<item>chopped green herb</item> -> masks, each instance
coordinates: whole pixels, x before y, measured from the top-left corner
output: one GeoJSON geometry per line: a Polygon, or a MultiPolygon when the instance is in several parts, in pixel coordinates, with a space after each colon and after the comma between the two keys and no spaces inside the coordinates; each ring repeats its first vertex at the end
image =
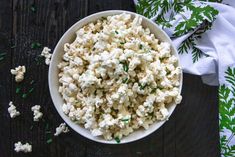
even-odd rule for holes
{"type": "Polygon", "coordinates": [[[118,34],[119,34],[118,31],[115,30],[115,33],[118,34]]]}
{"type": "Polygon", "coordinates": [[[47,140],[47,144],[48,144],[52,143],[52,139],[51,138],[47,140]]]}
{"type": "Polygon", "coordinates": [[[125,43],[124,42],[120,42],[120,44],[124,45],[125,43]]]}
{"type": "Polygon", "coordinates": [[[0,53],[1,58],[2,57],[6,55],[6,53],[0,53]]]}
{"type": "Polygon", "coordinates": [[[108,18],[105,17],[101,17],[102,20],[106,20],[108,18]]]}
{"type": "Polygon", "coordinates": [[[120,143],[120,141],[119,137],[116,137],[114,138],[117,143],[120,143]]]}
{"type": "Polygon", "coordinates": [[[158,88],[153,88],[151,92],[151,94],[156,92],[156,89],[158,88]]]}
{"type": "Polygon", "coordinates": [[[37,42],[33,42],[31,45],[31,48],[34,49],[41,48],[42,45],[41,44],[37,42]]]}
{"type": "Polygon", "coordinates": [[[171,74],[171,71],[167,71],[167,75],[171,74]]]}
{"type": "Polygon", "coordinates": [[[120,120],[125,122],[131,120],[128,118],[124,118],[126,119],[122,119],[120,120]]]}
{"type": "Polygon", "coordinates": [[[16,45],[13,45],[10,47],[11,49],[16,48],[16,45]]]}
{"type": "Polygon", "coordinates": [[[122,80],[122,83],[128,83],[130,81],[128,80],[130,79],[126,78],[122,80]]]}
{"type": "Polygon", "coordinates": [[[22,98],[26,98],[28,96],[25,92],[22,96],[22,98]]]}
{"type": "Polygon", "coordinates": [[[16,94],[20,93],[21,88],[19,87],[17,87],[16,90],[16,94]]]}
{"type": "Polygon", "coordinates": [[[95,51],[96,48],[95,47],[91,50],[94,51],[95,51]]]}
{"type": "Polygon", "coordinates": [[[30,82],[31,85],[35,83],[34,82],[36,81],[32,80],[30,82]]]}
{"type": "Polygon", "coordinates": [[[129,72],[128,71],[129,68],[127,64],[123,64],[123,69],[125,72],[129,72]]]}
{"type": "Polygon", "coordinates": [[[31,88],[29,91],[29,93],[32,93],[34,89],[35,88],[31,88]]]}
{"type": "Polygon", "coordinates": [[[31,11],[35,13],[36,11],[37,10],[35,5],[33,3],[30,8],[31,11]]]}
{"type": "Polygon", "coordinates": [[[128,71],[129,68],[127,63],[125,62],[120,62],[120,64],[123,64],[123,69],[125,72],[129,72],[128,71]]]}
{"type": "Polygon", "coordinates": [[[141,43],[139,46],[139,49],[142,49],[143,47],[143,45],[141,43]]]}
{"type": "Polygon", "coordinates": [[[6,54],[7,53],[0,53],[0,60],[1,62],[4,58],[6,54]]]}
{"type": "Polygon", "coordinates": [[[148,84],[143,84],[142,86],[140,83],[140,89],[143,90],[147,85],[148,84]]]}

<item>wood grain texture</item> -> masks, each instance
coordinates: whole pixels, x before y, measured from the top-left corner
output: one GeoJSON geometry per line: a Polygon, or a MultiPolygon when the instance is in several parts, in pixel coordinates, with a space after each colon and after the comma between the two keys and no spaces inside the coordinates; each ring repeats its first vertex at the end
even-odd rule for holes
{"type": "Polygon", "coordinates": [[[0,121],[1,125],[0,130],[0,157],[19,157],[23,156],[42,157],[117,157],[121,156],[126,157],[219,157],[219,149],[218,116],[218,106],[217,87],[211,87],[203,85],[199,77],[185,74],[184,79],[184,84],[182,94],[184,98],[182,103],[178,106],[168,122],[163,125],[160,129],[149,136],[141,140],[132,143],[120,145],[107,145],[94,142],[86,139],[73,131],[55,138],[53,135],[56,127],[63,121],[57,113],[50,98],[47,80],[48,67],[43,63],[38,66],[35,60],[43,48],[33,49],[29,46],[36,41],[47,47],[54,48],[59,39],[68,28],[80,19],[93,13],[104,10],[117,9],[135,11],[134,5],[132,0],[73,0],[0,0],[0,52],[8,52],[4,60],[0,62],[0,121]],[[23,82],[19,84],[14,83],[14,77],[9,74],[10,69],[19,65],[26,65],[27,69],[27,73],[23,82]],[[29,154],[14,153],[14,143],[18,141],[29,142],[33,145],[33,152],[29,154]],[[41,105],[44,114],[42,122],[33,122],[31,107],[37,104],[41,105]],[[22,114],[18,117],[14,119],[10,119],[7,109],[10,100],[13,100],[18,109],[22,114]],[[33,87],[34,91],[24,100],[21,95],[33,87]],[[31,5],[36,6],[36,13],[30,10],[31,5]],[[16,95],[15,89],[21,87],[21,93],[16,95]],[[46,141],[51,137],[54,141],[48,145],[46,141]],[[53,133],[45,134],[46,130],[50,130],[53,133]],[[32,80],[36,80],[33,85],[29,84],[32,80]],[[14,49],[9,48],[13,45],[17,45],[14,49]]]}

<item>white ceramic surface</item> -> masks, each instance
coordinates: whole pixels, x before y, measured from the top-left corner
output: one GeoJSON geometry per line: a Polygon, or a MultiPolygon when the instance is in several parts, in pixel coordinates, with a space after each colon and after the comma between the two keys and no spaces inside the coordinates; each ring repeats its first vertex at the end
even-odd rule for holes
{"type": "MultiPolygon", "coordinates": [[[[53,101],[55,107],[60,115],[67,124],[74,130],[81,135],[91,140],[103,143],[112,144],[117,144],[115,140],[107,141],[100,137],[93,137],[89,131],[79,125],[76,124],[72,121],[62,112],[62,108],[63,100],[58,90],[59,84],[58,79],[58,75],[59,69],[58,71],[57,65],[61,62],[63,53],[64,55],[63,46],[64,44],[69,42],[70,44],[75,38],[75,32],[80,28],[90,22],[96,21],[98,19],[112,15],[120,14],[124,12],[131,14],[133,19],[133,17],[138,14],[132,12],[120,10],[110,10],[96,13],[86,17],[76,23],[66,31],[57,44],[54,50],[49,69],[49,86],[51,97],[53,101]]],[[[131,134],[123,138],[120,143],[126,143],[138,140],[143,138],[155,131],[165,123],[165,121],[160,121],[152,123],[148,130],[140,129],[135,131],[131,134]]],[[[148,27],[152,33],[154,33],[156,37],[162,41],[166,41],[170,43],[173,54],[178,57],[177,52],[172,43],[171,40],[164,31],[159,28],[155,23],[148,19],[140,15],[143,19],[142,23],[143,27],[148,27]]],[[[171,115],[177,105],[172,104],[167,107],[169,111],[170,115],[171,115]]],[[[181,73],[180,88],[180,93],[182,86],[182,75],[181,73]]]]}

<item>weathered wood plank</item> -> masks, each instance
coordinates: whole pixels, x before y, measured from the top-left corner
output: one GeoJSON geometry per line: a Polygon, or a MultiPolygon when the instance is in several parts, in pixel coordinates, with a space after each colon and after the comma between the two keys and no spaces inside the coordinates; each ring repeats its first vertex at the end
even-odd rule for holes
{"type": "Polygon", "coordinates": [[[218,118],[218,106],[217,87],[213,87],[202,84],[200,78],[192,75],[185,75],[184,80],[183,94],[184,98],[182,104],[178,105],[178,106],[174,114],[175,114],[176,127],[175,130],[175,142],[176,146],[175,147],[176,157],[188,156],[193,157],[206,157],[211,156],[216,157],[220,156],[219,153],[219,141],[218,118]]]}
{"type": "Polygon", "coordinates": [[[7,110],[9,102],[12,98],[12,90],[11,92],[12,79],[11,75],[9,72],[11,68],[12,56],[11,42],[12,34],[12,2],[11,0],[2,0],[0,6],[0,53],[7,53],[4,55],[4,59],[0,61],[0,125],[1,123],[0,132],[0,156],[10,156],[12,147],[12,140],[11,136],[12,130],[11,126],[13,122],[9,117],[7,110]]]}

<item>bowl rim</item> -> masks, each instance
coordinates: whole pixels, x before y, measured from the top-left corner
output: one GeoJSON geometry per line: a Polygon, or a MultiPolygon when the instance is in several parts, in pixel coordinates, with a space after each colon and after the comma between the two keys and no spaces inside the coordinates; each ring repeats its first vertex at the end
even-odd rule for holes
{"type": "MultiPolygon", "coordinates": [[[[74,121],[70,120],[70,118],[58,109],[62,107],[62,104],[57,104],[57,100],[55,99],[55,95],[58,94],[61,96],[59,92],[55,93],[53,93],[53,88],[56,88],[52,86],[53,82],[54,79],[52,77],[52,73],[53,69],[52,64],[54,62],[56,54],[59,50],[60,44],[68,33],[81,23],[85,24],[82,24],[83,26],[87,24],[92,21],[87,20],[92,17],[99,16],[104,14],[103,18],[104,17],[121,14],[122,13],[127,13],[133,15],[137,15],[144,19],[149,23],[150,23],[157,29],[162,33],[169,42],[173,51],[174,51],[174,56],[176,56],[178,60],[178,66],[181,67],[181,66],[177,50],[173,44],[172,40],[169,37],[166,33],[166,32],[161,29],[158,25],[151,20],[144,16],[134,12],[123,10],[105,10],[107,11],[103,11],[92,14],[81,19],[74,24],[68,29],[66,31],[59,40],[54,48],[51,60],[51,64],[49,65],[48,76],[48,82],[50,94],[53,103],[55,108],[66,124],[72,128],[75,132],[84,137],[93,141],[105,144],[123,144],[133,142],[144,138],[158,130],[170,117],[173,113],[177,105],[174,103],[171,105],[173,106],[171,111],[169,111],[169,116],[167,120],[159,121],[155,121],[152,125],[155,123],[160,123],[158,127],[154,128],[155,129],[147,133],[143,133],[143,135],[139,137],[126,141],[118,143],[113,140],[109,141],[104,139],[102,140],[95,138],[90,134],[90,136],[88,136],[80,132],[75,128],[74,124],[77,125],[74,121]],[[106,16],[104,15],[108,13],[110,13],[111,14],[106,16]],[[88,21],[88,22],[84,23],[84,22],[84,21],[88,21]]],[[[181,94],[183,83],[183,73],[181,69],[180,80],[179,93],[181,94]]],[[[100,18],[94,18],[96,20],[100,18]]]]}

